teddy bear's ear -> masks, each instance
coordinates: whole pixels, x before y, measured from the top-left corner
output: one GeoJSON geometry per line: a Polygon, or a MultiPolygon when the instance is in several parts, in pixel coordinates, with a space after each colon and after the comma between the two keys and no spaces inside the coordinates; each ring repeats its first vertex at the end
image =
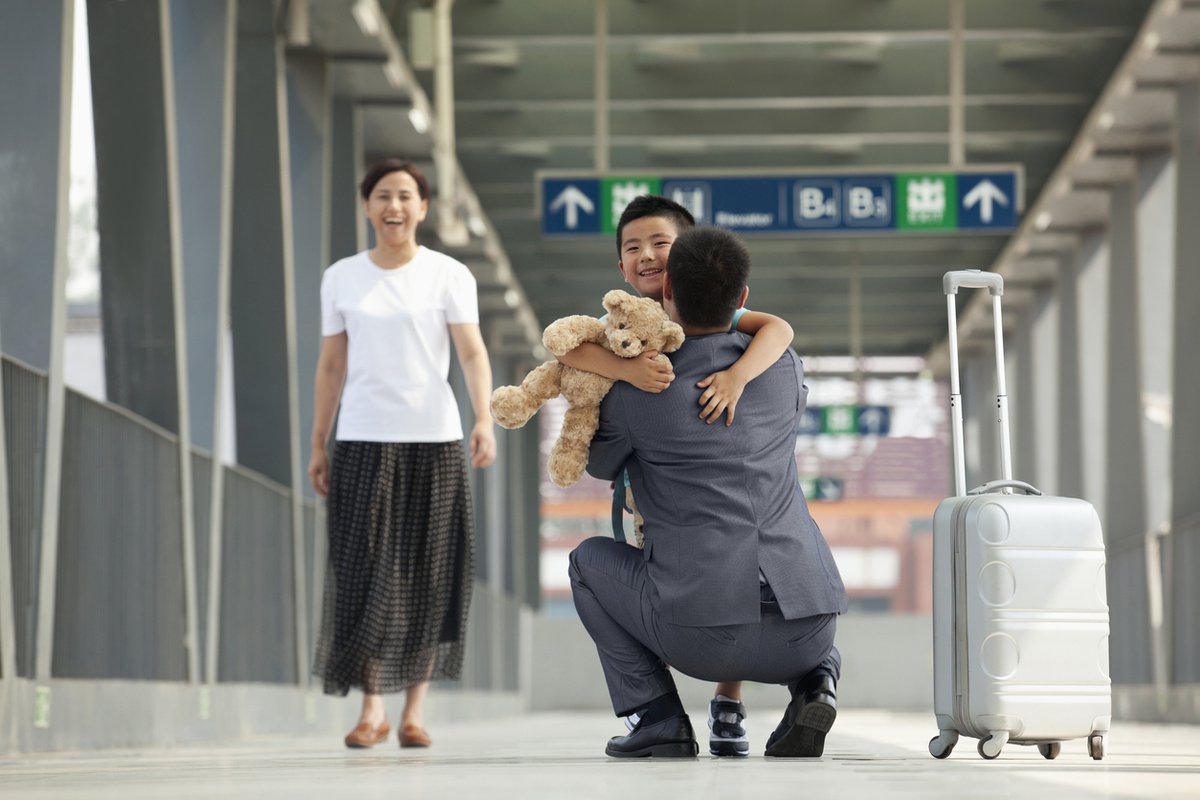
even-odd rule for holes
{"type": "Polygon", "coordinates": [[[661,352],[672,352],[678,349],[683,343],[685,336],[682,329],[677,323],[671,321],[667,321],[663,323],[662,331],[664,344],[661,348],[661,352]]]}
{"type": "Polygon", "coordinates": [[[603,297],[603,305],[607,311],[612,312],[618,308],[622,303],[631,298],[630,295],[622,290],[611,290],[603,297]]]}

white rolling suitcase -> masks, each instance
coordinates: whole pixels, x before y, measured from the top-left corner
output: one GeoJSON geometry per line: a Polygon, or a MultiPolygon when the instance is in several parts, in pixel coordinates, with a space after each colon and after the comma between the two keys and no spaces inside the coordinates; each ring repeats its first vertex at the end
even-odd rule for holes
{"type": "Polygon", "coordinates": [[[978,752],[985,759],[997,758],[1006,743],[1036,745],[1044,758],[1055,759],[1064,740],[1086,738],[1088,754],[1097,761],[1104,756],[1111,715],[1111,684],[1108,672],[1108,612],[1105,583],[1105,552],[1101,524],[1094,508],[1084,500],[1044,496],[1030,485],[1012,480],[1001,315],[1002,277],[994,273],[965,270],[946,273],[944,283],[949,319],[952,429],[956,495],[941,502],[935,512],[933,553],[934,697],[939,735],[929,742],[929,751],[936,759],[948,756],[961,735],[979,739],[978,752]],[[960,287],[989,289],[992,297],[997,365],[996,413],[1001,439],[1002,478],[966,492],[962,416],[957,349],[955,296],[960,287]]]}

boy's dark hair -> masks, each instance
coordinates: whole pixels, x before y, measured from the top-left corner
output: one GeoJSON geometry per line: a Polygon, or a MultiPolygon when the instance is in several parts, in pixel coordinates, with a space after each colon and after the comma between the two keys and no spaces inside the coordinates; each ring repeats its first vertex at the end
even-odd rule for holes
{"type": "Polygon", "coordinates": [[[427,179],[417,166],[410,161],[397,158],[388,158],[376,162],[369,167],[359,187],[361,196],[364,201],[369,199],[372,191],[378,182],[385,176],[394,172],[402,171],[408,173],[415,181],[421,200],[428,200],[430,196],[430,189],[427,179]]]}
{"type": "Polygon", "coordinates": [[[727,229],[713,226],[696,226],[680,234],[671,247],[667,268],[674,304],[681,320],[689,325],[701,328],[728,326],[747,283],[750,269],[750,254],[741,239],[727,229]]]}
{"type": "Polygon", "coordinates": [[[619,255],[621,251],[623,229],[625,225],[635,220],[646,217],[663,217],[672,220],[679,234],[695,226],[695,219],[686,207],[668,198],[658,195],[647,194],[638,196],[626,206],[619,219],[616,229],[616,244],[619,255]]]}

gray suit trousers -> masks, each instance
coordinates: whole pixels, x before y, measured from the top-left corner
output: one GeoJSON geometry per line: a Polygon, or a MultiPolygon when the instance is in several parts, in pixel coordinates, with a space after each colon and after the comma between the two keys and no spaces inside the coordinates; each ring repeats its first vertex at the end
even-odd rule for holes
{"type": "Polygon", "coordinates": [[[749,681],[794,685],[820,665],[837,677],[841,659],[833,645],[837,615],[825,614],[787,621],[771,604],[757,623],[708,627],[679,626],[663,621],[655,608],[657,597],[641,551],[603,536],[585,540],[571,553],[569,572],[575,604],[582,622],[596,644],[615,713],[623,716],[646,705],[650,700],[677,690],[667,665],[697,679],[712,681],[749,681]]]}

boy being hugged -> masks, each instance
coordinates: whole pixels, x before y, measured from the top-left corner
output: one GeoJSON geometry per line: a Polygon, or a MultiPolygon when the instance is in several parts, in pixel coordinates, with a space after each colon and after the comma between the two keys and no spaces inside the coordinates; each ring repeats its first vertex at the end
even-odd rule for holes
{"type": "MultiPolygon", "coordinates": [[[[692,214],[682,205],[659,195],[643,195],[634,199],[624,210],[617,225],[618,268],[626,282],[639,294],[662,303],[663,287],[671,245],[680,233],[696,225],[692,214]]],[[[751,343],[741,357],[726,370],[712,373],[698,383],[700,417],[710,424],[725,415],[727,427],[733,424],[737,403],[746,385],[778,360],[793,342],[793,328],[782,318],[741,308],[735,311],[730,329],[753,336],[751,343]]],[[[670,362],[654,358],[658,351],[649,351],[633,359],[622,358],[594,343],[585,343],[559,358],[562,363],[616,380],[622,380],[644,391],[655,393],[665,390],[675,378],[670,362]]],[[[710,753],[719,756],[747,756],[750,749],[743,723],[747,713],[741,701],[741,682],[718,683],[709,711],[710,753]]],[[[634,515],[634,526],[638,547],[643,543],[644,531],[626,474],[624,481],[625,504],[634,515]]],[[[625,720],[630,729],[638,720],[625,720]]]]}

